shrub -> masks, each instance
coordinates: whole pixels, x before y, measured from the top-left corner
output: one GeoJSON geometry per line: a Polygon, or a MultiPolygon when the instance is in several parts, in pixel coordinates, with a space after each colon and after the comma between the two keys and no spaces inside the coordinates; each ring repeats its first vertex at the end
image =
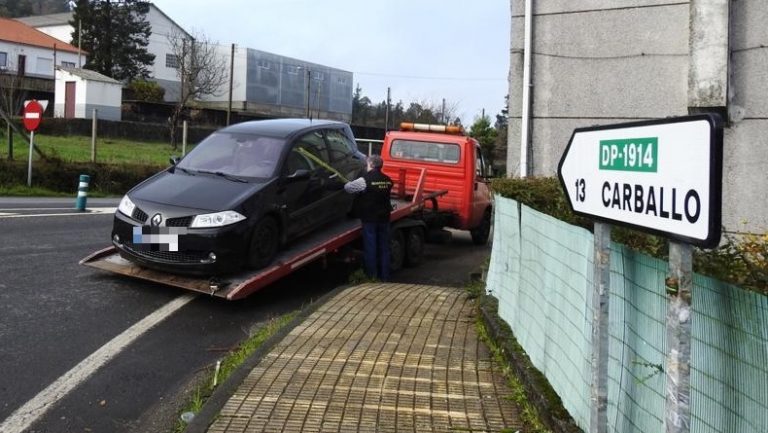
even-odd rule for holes
{"type": "Polygon", "coordinates": [[[147,102],[160,102],[164,101],[165,89],[161,87],[158,83],[152,81],[140,80],[134,80],[128,84],[128,93],[129,99],[147,102]]]}
{"type": "MultiPolygon", "coordinates": [[[[768,233],[764,234],[726,235],[724,243],[720,247],[710,250],[694,249],[694,270],[699,273],[763,293],[768,295],[768,233]]],[[[593,230],[593,221],[573,214],[559,182],[557,178],[532,177],[528,178],[494,178],[491,184],[493,192],[507,198],[511,198],[536,210],[559,219],[565,222],[593,230]]],[[[612,240],[657,258],[666,259],[668,255],[668,241],[664,238],[621,227],[615,227],[612,233],[612,240]]]]}
{"type": "MultiPolygon", "coordinates": [[[[90,174],[90,190],[109,195],[122,195],[142,180],[167,167],[163,166],[133,165],[129,164],[81,163],[64,162],[57,159],[51,159],[44,161],[35,161],[33,168],[33,185],[55,191],[67,193],[76,193],[80,174],[90,174]]],[[[0,184],[7,186],[26,183],[27,175],[27,161],[14,161],[0,160],[0,184]]]]}

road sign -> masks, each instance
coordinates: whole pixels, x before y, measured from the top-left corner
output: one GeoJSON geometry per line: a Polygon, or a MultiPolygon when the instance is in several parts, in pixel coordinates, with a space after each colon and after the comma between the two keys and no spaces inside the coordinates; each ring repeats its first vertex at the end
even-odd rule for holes
{"type": "Polygon", "coordinates": [[[43,111],[43,107],[35,100],[31,100],[25,107],[23,115],[23,121],[25,128],[29,131],[35,131],[39,126],[41,122],[43,111]]]}
{"type": "Polygon", "coordinates": [[[701,247],[716,247],[721,237],[721,199],[723,130],[720,118],[710,114],[575,129],[559,164],[558,175],[571,207],[576,214],[614,224],[622,225],[672,238],[701,247]]]}

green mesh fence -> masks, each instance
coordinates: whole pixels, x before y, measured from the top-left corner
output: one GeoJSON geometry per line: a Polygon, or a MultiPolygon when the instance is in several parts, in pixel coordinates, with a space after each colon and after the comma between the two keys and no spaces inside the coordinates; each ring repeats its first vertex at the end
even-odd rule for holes
{"type": "MultiPolygon", "coordinates": [[[[499,314],[509,325],[537,368],[544,373],[579,426],[588,431],[590,409],[589,405],[591,312],[593,241],[591,233],[532,210],[513,201],[497,196],[493,253],[488,278],[487,291],[499,299],[499,314]]],[[[768,433],[768,297],[708,278],[695,275],[692,304],[691,431],[697,433],[768,433]]],[[[611,432],[663,432],[665,376],[664,372],[667,301],[664,282],[668,267],[667,263],[632,251],[624,246],[612,244],[609,316],[608,421],[611,432]]]]}

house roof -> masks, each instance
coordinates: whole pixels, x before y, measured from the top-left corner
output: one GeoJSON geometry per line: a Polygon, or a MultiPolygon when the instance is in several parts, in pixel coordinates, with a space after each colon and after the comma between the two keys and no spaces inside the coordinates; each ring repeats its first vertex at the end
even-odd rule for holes
{"type": "Polygon", "coordinates": [[[103,82],[108,83],[122,85],[122,83],[112,78],[95,71],[86,69],[78,68],[59,67],[58,69],[71,74],[77,76],[86,80],[103,82]]]}
{"type": "MultiPolygon", "coordinates": [[[[70,25],[73,16],[73,12],[67,12],[44,15],[40,15],[17,18],[15,19],[32,27],[38,28],[42,27],[70,25]]],[[[150,3],[150,7],[156,11],[184,33],[185,36],[192,37],[189,33],[153,3],[150,3]]]]}
{"type": "Polygon", "coordinates": [[[16,20],[26,24],[29,26],[37,28],[41,27],[65,25],[69,25],[69,21],[72,19],[73,13],[71,12],[63,12],[61,13],[43,15],[39,15],[17,18],[16,20]]]}
{"type": "Polygon", "coordinates": [[[8,42],[51,49],[55,49],[59,51],[78,53],[78,48],[44,33],[24,23],[12,19],[0,18],[0,40],[8,42]]]}

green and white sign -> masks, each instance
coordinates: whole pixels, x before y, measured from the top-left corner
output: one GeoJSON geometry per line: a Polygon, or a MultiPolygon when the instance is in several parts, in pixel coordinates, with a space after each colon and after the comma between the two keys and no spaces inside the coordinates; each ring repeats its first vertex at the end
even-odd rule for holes
{"type": "Polygon", "coordinates": [[[722,126],[718,116],[706,114],[653,121],[628,123],[576,129],[560,161],[558,175],[574,212],[583,216],[615,224],[624,225],[662,235],[703,247],[715,247],[721,237],[722,126]]]}

